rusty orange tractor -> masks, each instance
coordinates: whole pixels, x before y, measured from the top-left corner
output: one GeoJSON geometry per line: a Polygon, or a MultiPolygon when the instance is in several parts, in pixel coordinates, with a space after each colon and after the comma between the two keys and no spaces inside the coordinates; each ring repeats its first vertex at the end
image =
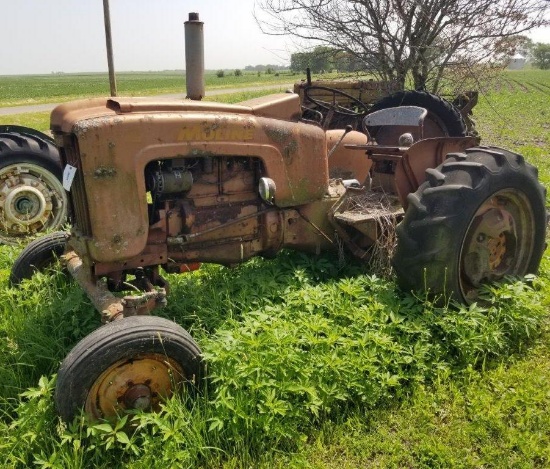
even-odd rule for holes
{"type": "MultiPolygon", "coordinates": [[[[160,272],[183,273],[205,262],[230,266],[256,256],[272,256],[284,248],[317,253],[344,245],[352,254],[367,260],[380,239],[396,226],[396,247],[391,260],[399,283],[404,290],[423,290],[467,303],[476,301],[482,285],[510,275],[520,276],[537,270],[545,245],[546,216],[545,191],[537,178],[537,170],[517,154],[503,149],[479,146],[473,137],[423,138],[425,109],[412,106],[385,109],[362,118],[360,129],[324,129],[322,124],[304,116],[298,94],[282,93],[232,105],[197,101],[173,102],[135,98],[92,99],[60,105],[52,113],[51,126],[64,168],[64,182],[72,213],[72,230],[39,237],[25,248],[13,266],[11,280],[15,285],[59,255],[72,278],[84,289],[106,323],[77,344],[60,367],[55,401],[60,415],[68,421],[83,408],[91,419],[111,419],[128,409],[156,409],[160,401],[183,387],[198,385],[204,374],[200,350],[188,333],[172,322],[149,314],[166,303],[169,285],[160,272]],[[396,140],[382,145],[368,137],[385,128],[396,140]]],[[[331,114],[353,115],[357,110],[338,104],[338,90],[329,103],[331,114]]]]}

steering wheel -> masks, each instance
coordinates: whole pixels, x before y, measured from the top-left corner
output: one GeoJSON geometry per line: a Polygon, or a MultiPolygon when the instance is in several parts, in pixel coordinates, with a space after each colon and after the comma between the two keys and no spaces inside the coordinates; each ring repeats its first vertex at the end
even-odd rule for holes
{"type": "Polygon", "coordinates": [[[356,98],[344,92],[337,89],[320,86],[309,86],[304,89],[304,95],[308,100],[322,109],[346,116],[356,117],[363,116],[370,110],[367,105],[356,98]],[[332,95],[332,102],[330,102],[313,97],[309,94],[314,91],[323,91],[332,95]],[[351,103],[350,107],[338,105],[337,97],[343,98],[351,103]]]}

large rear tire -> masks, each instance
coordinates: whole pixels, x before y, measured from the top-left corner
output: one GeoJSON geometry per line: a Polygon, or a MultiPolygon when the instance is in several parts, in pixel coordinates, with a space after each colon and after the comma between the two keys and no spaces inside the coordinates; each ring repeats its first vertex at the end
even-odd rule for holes
{"type": "Polygon", "coordinates": [[[416,192],[408,196],[408,207],[403,221],[397,228],[398,243],[393,262],[400,286],[406,290],[423,290],[445,299],[450,297],[470,304],[478,299],[480,287],[508,276],[523,276],[537,271],[545,248],[546,215],[545,202],[545,190],[538,180],[536,168],[525,162],[522,156],[499,148],[480,147],[469,149],[464,153],[450,154],[445,162],[437,168],[426,170],[427,179],[416,192]]]}
{"type": "MultiPolygon", "coordinates": [[[[424,91],[418,91],[410,90],[408,91],[400,91],[383,98],[373,104],[370,112],[402,106],[418,106],[426,109],[428,113],[424,121],[423,135],[422,138],[445,137],[461,137],[467,135],[467,127],[459,111],[448,101],[434,94],[424,91]]],[[[379,144],[388,145],[396,145],[399,137],[403,133],[403,129],[399,130],[392,129],[391,127],[379,127],[381,128],[371,130],[371,134],[379,144]]]]}
{"type": "Polygon", "coordinates": [[[62,169],[58,150],[50,139],[37,133],[15,132],[10,130],[9,132],[0,132],[0,243],[13,244],[20,240],[48,231],[58,229],[65,223],[67,217],[68,203],[65,191],[62,185],[62,169]]]}
{"type": "Polygon", "coordinates": [[[158,411],[162,400],[185,388],[192,390],[201,383],[204,373],[204,365],[201,359],[201,351],[188,332],[175,323],[163,318],[151,316],[132,316],[103,325],[81,340],[65,358],[58,372],[54,403],[61,418],[69,423],[83,409],[87,418],[93,421],[102,420],[115,420],[127,410],[136,409],[158,411]]]}

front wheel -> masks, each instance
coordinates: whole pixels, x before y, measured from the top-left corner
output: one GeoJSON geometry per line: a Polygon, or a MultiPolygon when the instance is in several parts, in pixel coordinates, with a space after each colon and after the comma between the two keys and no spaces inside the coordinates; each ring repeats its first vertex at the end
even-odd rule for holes
{"type": "Polygon", "coordinates": [[[158,411],[162,400],[185,388],[192,389],[199,384],[203,376],[203,363],[201,359],[201,351],[188,332],[173,322],[166,319],[152,316],[131,316],[102,326],[81,340],[66,357],[59,369],[55,394],[56,409],[64,421],[71,421],[82,408],[89,420],[115,420],[126,411],[135,409],[158,411]]]}
{"type": "Polygon", "coordinates": [[[9,280],[12,286],[18,286],[23,280],[31,278],[35,272],[44,270],[52,266],[55,262],[65,251],[69,234],[61,231],[47,234],[30,242],[22,251],[13,264],[9,280]]]}
{"type": "Polygon", "coordinates": [[[407,290],[427,290],[436,295],[455,298],[468,304],[477,300],[481,286],[501,279],[506,276],[523,276],[537,271],[544,251],[546,224],[545,189],[538,181],[536,168],[525,162],[522,156],[502,149],[480,147],[469,149],[464,153],[450,154],[445,162],[437,168],[426,170],[427,179],[414,194],[408,196],[408,208],[404,219],[397,229],[398,243],[393,262],[400,286],[407,290]]]}

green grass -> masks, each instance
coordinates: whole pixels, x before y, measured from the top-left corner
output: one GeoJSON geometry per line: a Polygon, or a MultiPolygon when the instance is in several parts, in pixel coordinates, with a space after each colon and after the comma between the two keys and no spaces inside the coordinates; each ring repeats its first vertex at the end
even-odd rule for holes
{"type": "MultiPolygon", "coordinates": [[[[175,320],[193,334],[208,358],[210,379],[204,394],[192,402],[183,397],[169,400],[161,414],[136,415],[137,430],[126,435],[121,428],[102,424],[89,427],[77,420],[70,426],[61,425],[55,415],[52,396],[57,366],[73,345],[99,325],[99,317],[82,291],[56,271],[38,275],[20,290],[7,287],[10,267],[21,247],[0,246],[0,457],[6,467],[122,467],[319,468],[548,467],[550,463],[550,327],[547,316],[550,303],[550,257],[544,256],[540,276],[529,284],[516,281],[489,289],[491,301],[486,305],[436,307],[429,300],[399,293],[393,281],[366,274],[364,267],[350,260],[343,268],[336,259],[283,252],[274,260],[255,259],[233,269],[209,265],[189,275],[169,276],[171,290],[169,306],[160,314],[175,320]]],[[[542,181],[548,181],[550,144],[542,112],[548,112],[547,95],[537,87],[526,89],[494,89],[475,109],[477,125],[486,142],[500,144],[523,153],[538,164],[542,181]]],[[[535,76],[550,84],[550,74],[507,74],[505,83],[526,83],[535,76]]]]}
{"type": "MultiPolygon", "coordinates": [[[[50,112],[36,112],[34,113],[29,113],[9,115],[0,115],[0,125],[20,125],[29,127],[46,133],[50,127],[50,112]]],[[[209,101],[229,103],[235,103],[262,96],[268,93],[284,92],[284,89],[273,88],[268,91],[264,90],[232,93],[217,95],[211,97],[207,97],[205,100],[209,101]]]]}
{"type": "Polygon", "coordinates": [[[0,115],[0,125],[20,125],[44,132],[48,131],[50,127],[50,112],[34,112],[36,113],[31,113],[8,115],[0,115]]]}
{"type": "Polygon", "coordinates": [[[509,71],[496,83],[497,87],[489,90],[480,97],[480,101],[474,112],[477,127],[484,142],[513,149],[524,155],[541,170],[541,179],[546,185],[550,185],[550,173],[547,160],[550,153],[550,75],[548,71],[536,70],[527,71],[509,71]]]}
{"type": "MultiPolygon", "coordinates": [[[[61,102],[85,97],[109,95],[110,91],[108,75],[99,73],[89,74],[33,75],[17,76],[0,76],[0,107],[61,102]]],[[[117,73],[117,90],[119,95],[130,96],[141,96],[180,93],[185,93],[185,74],[181,71],[174,72],[134,73],[117,73]]],[[[280,72],[271,74],[251,72],[245,72],[240,76],[235,76],[227,71],[224,77],[218,78],[214,72],[205,73],[205,84],[208,89],[216,89],[284,83],[290,83],[301,80],[302,76],[295,75],[290,72],[280,72]]]]}

